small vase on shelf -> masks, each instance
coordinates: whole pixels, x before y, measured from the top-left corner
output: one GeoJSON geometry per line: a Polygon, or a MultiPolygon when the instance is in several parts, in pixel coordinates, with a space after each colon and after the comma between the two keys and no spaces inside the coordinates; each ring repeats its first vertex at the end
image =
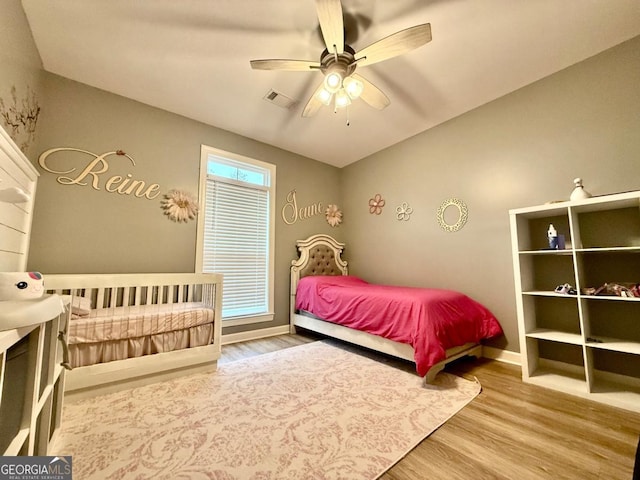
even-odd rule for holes
{"type": "Polygon", "coordinates": [[[584,199],[592,197],[592,195],[584,189],[581,178],[575,178],[574,183],[575,187],[570,196],[570,200],[577,200],[584,199]]]}

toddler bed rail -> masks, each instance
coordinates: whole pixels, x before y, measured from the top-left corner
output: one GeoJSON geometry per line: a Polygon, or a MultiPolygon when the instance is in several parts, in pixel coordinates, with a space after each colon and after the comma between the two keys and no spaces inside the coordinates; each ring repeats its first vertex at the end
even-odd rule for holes
{"type": "Polygon", "coordinates": [[[182,375],[187,371],[215,370],[221,349],[221,321],[222,275],[209,273],[172,273],[168,274],[71,274],[45,275],[45,287],[48,292],[71,296],[71,311],[66,335],[69,348],[69,362],[73,370],[68,372],[65,391],[76,396],[86,396],[182,375]]]}

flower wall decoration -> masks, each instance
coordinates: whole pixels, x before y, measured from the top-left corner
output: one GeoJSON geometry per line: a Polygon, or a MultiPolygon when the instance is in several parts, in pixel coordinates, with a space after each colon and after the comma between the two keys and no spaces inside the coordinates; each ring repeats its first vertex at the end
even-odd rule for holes
{"type": "Polygon", "coordinates": [[[412,207],[409,206],[407,202],[403,202],[401,205],[396,208],[397,218],[400,221],[408,221],[413,211],[412,207]]]}
{"type": "Polygon", "coordinates": [[[330,226],[335,227],[339,225],[342,221],[342,213],[339,209],[337,205],[331,204],[327,206],[325,211],[326,219],[330,226]]]}
{"type": "Polygon", "coordinates": [[[369,213],[372,214],[380,215],[382,211],[382,209],[385,205],[385,201],[381,196],[380,194],[376,194],[373,198],[369,199],[369,213]]]}
{"type": "Polygon", "coordinates": [[[164,195],[164,199],[160,202],[165,213],[173,222],[185,222],[196,217],[199,207],[197,202],[189,192],[173,189],[164,195]]]}

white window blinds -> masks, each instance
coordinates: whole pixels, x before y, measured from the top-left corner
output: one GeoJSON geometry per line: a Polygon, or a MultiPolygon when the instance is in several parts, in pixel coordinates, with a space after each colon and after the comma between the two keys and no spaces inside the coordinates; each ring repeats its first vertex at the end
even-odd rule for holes
{"type": "Polygon", "coordinates": [[[198,220],[196,263],[197,271],[218,273],[223,274],[222,316],[224,326],[238,326],[272,321],[274,317],[275,197],[276,179],[276,169],[275,165],[202,144],[201,151],[199,198],[201,208],[198,220]]]}
{"type": "Polygon", "coordinates": [[[254,185],[248,186],[210,178],[207,180],[203,258],[203,271],[220,273],[224,274],[223,299],[223,318],[263,314],[269,311],[268,285],[269,281],[269,198],[267,188],[254,185]]]}

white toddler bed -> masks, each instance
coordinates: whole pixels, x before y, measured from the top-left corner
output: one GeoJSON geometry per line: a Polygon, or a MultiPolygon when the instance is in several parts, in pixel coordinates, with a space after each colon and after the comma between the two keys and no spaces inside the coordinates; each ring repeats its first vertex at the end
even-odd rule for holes
{"type": "MultiPolygon", "coordinates": [[[[345,245],[337,241],[329,235],[319,234],[296,242],[300,257],[292,262],[291,270],[290,299],[290,322],[291,332],[295,333],[297,327],[335,338],[357,345],[410,361],[415,361],[415,350],[410,344],[402,343],[369,333],[325,320],[296,309],[296,296],[301,278],[308,276],[333,276],[348,275],[347,262],[343,260],[341,256],[345,245]]],[[[463,356],[473,356],[480,357],[482,353],[482,344],[474,342],[470,342],[455,346],[446,350],[446,358],[432,366],[425,375],[425,380],[428,384],[433,381],[436,375],[450,362],[463,356]]]]}
{"type": "Polygon", "coordinates": [[[214,370],[220,357],[222,276],[217,274],[174,273],[170,274],[76,274],[44,275],[45,287],[48,292],[71,296],[71,308],[66,339],[68,346],[67,362],[72,369],[67,375],[65,391],[77,394],[95,394],[183,374],[185,369],[214,370]]]}

